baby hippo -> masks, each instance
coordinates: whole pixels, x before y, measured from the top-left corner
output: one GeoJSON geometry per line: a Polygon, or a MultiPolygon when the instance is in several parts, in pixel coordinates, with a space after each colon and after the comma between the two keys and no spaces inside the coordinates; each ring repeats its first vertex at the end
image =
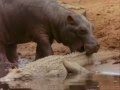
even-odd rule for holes
{"type": "Polygon", "coordinates": [[[53,53],[53,49],[52,51],[51,44],[53,43],[53,39],[60,43],[62,43],[67,46],[69,47],[72,52],[77,51],[81,52],[84,51],[86,52],[86,55],[90,55],[97,52],[99,48],[99,45],[95,38],[93,34],[93,28],[92,24],[82,15],[79,15],[74,12],[64,8],[57,3],[56,0],[0,0],[0,62],[3,66],[2,68],[0,65],[0,73],[4,71],[7,67],[8,68],[15,65],[12,64],[16,63],[18,58],[16,53],[17,45],[18,44],[24,43],[32,41],[37,43],[36,54],[36,59],[42,58],[46,56],[54,54],[53,53]]]}

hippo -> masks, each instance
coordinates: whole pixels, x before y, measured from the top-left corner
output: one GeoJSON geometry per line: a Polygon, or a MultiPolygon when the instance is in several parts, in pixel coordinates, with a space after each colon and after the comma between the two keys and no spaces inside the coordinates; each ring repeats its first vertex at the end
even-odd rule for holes
{"type": "Polygon", "coordinates": [[[7,66],[9,67],[14,66],[18,59],[16,50],[17,48],[17,44],[27,43],[28,42],[32,41],[36,43],[37,43],[36,52],[36,59],[42,58],[49,55],[53,55],[53,51],[51,47],[52,42],[55,40],[59,43],[63,43],[65,45],[69,47],[72,52],[77,51],[81,52],[85,51],[87,56],[97,52],[99,48],[99,45],[94,35],[93,34],[93,26],[84,15],[79,15],[73,11],[67,9],[60,5],[55,1],[57,0],[0,0],[0,62],[3,66],[3,68],[7,66]]]}

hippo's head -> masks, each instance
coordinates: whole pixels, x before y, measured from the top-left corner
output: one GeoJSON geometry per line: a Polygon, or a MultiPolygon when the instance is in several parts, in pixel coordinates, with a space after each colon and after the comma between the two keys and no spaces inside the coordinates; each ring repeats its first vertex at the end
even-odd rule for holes
{"type": "Polygon", "coordinates": [[[89,54],[96,53],[98,51],[99,47],[100,47],[93,34],[93,31],[94,29],[91,23],[82,15],[69,15],[68,17],[67,15],[66,23],[63,29],[62,30],[61,35],[61,39],[64,45],[65,45],[69,46],[72,52],[75,51],[77,51],[81,52],[86,51],[86,55],[91,55],[89,54]]]}

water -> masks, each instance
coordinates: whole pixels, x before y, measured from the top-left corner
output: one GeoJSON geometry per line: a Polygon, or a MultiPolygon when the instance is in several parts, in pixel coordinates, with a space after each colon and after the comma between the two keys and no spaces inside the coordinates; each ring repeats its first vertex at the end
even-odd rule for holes
{"type": "Polygon", "coordinates": [[[120,76],[116,76],[106,75],[101,75],[95,74],[97,75],[92,75],[92,76],[88,78],[90,79],[86,79],[84,83],[80,83],[80,81],[76,82],[69,83],[68,85],[68,89],[64,89],[67,90],[120,90],[120,76]]]}
{"type": "Polygon", "coordinates": [[[95,74],[97,75],[74,75],[76,76],[71,75],[66,78],[66,80],[62,80],[61,78],[41,78],[37,79],[39,78],[32,80],[34,81],[26,81],[28,82],[21,81],[17,82],[19,81],[10,82],[6,84],[0,83],[0,90],[120,90],[120,76],[103,75],[99,75],[95,74]]]}
{"type": "MultiPolygon", "coordinates": [[[[120,64],[113,64],[113,62],[108,62],[110,63],[99,65],[95,65],[88,67],[91,71],[94,71],[94,73],[95,74],[89,74],[77,75],[73,75],[69,74],[66,78],[65,81],[62,77],[60,78],[53,78],[55,77],[49,78],[43,78],[41,77],[32,79],[32,81],[28,81],[18,80],[5,83],[0,83],[0,90],[120,90],[120,64]],[[97,73],[95,73],[96,72],[97,70],[97,73]]],[[[24,67],[28,62],[23,61],[20,67],[24,67]]]]}

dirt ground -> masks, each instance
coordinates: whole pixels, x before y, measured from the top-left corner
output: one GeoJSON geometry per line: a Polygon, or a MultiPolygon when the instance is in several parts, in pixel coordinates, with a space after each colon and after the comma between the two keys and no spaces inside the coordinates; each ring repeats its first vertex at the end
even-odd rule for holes
{"type": "MultiPolygon", "coordinates": [[[[120,48],[120,0],[61,0],[62,2],[67,3],[72,5],[81,6],[85,8],[86,10],[87,17],[93,24],[95,28],[95,32],[94,30],[95,35],[101,46],[101,49],[115,49],[119,50],[120,48]]],[[[34,59],[35,53],[36,44],[31,42],[32,43],[21,44],[23,45],[18,45],[18,54],[23,58],[25,58],[34,59]]],[[[66,54],[70,52],[68,48],[62,45],[63,44],[54,43],[52,46],[55,54],[66,54]]]]}

